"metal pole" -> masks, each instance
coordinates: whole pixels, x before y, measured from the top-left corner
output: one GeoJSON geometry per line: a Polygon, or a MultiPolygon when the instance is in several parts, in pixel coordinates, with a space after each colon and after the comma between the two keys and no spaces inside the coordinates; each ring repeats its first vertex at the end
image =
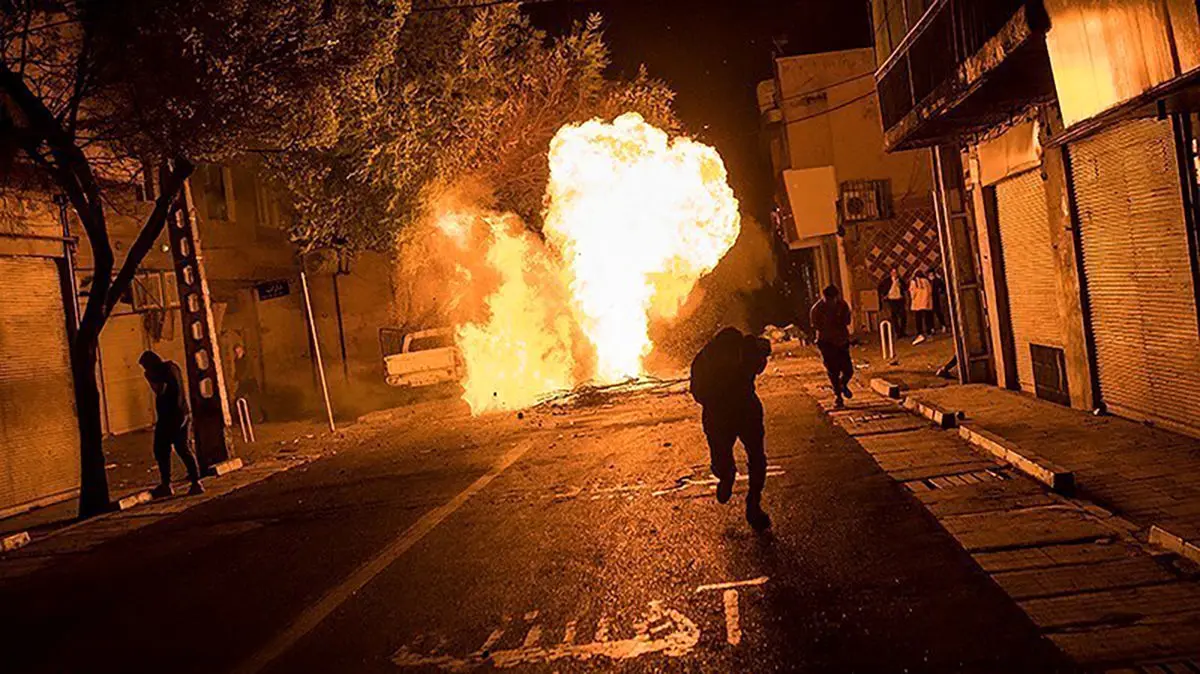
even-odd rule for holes
{"type": "Polygon", "coordinates": [[[320,349],[313,311],[305,272],[301,269],[300,276],[313,346],[313,353],[316,361],[330,432],[337,432],[332,412],[326,379],[320,349]]]}
{"type": "Polygon", "coordinates": [[[344,381],[349,383],[349,373],[347,357],[347,350],[344,329],[343,315],[340,300],[340,293],[338,281],[339,272],[335,272],[332,277],[333,293],[337,320],[340,351],[344,381]]]}

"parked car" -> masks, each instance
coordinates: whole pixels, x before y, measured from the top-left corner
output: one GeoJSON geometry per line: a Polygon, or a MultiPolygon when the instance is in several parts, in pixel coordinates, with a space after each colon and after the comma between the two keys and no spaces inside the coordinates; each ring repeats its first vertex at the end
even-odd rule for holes
{"type": "Polygon", "coordinates": [[[418,331],[405,334],[398,330],[385,328],[380,330],[380,337],[386,384],[398,387],[421,387],[460,381],[465,374],[465,362],[454,340],[454,331],[450,328],[438,328],[418,331]]]}

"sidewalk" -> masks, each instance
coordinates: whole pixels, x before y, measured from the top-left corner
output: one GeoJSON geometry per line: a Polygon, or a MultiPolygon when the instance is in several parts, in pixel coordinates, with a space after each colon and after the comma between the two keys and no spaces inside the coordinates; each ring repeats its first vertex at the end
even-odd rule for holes
{"type": "Polygon", "coordinates": [[[908,394],[942,407],[964,412],[965,420],[1034,452],[1074,472],[1078,494],[1133,521],[1145,530],[1155,525],[1189,541],[1200,542],[1200,440],[1113,416],[1100,417],[1033,398],[1028,395],[985,385],[954,386],[935,389],[910,390],[908,394]]]}
{"type": "MultiPolygon", "coordinates": [[[[153,488],[158,482],[158,471],[152,450],[152,431],[145,430],[107,438],[104,443],[110,495],[113,502],[141,491],[153,488]]],[[[328,433],[325,425],[314,420],[263,424],[255,429],[257,442],[250,444],[242,443],[239,435],[234,456],[243,460],[247,465],[271,460],[285,461],[306,451],[300,444],[328,433]]],[[[26,531],[35,539],[75,523],[77,515],[77,498],[73,496],[59,502],[0,519],[0,536],[26,531]]],[[[172,476],[176,482],[177,492],[187,489],[185,468],[177,455],[172,454],[172,476]]]]}

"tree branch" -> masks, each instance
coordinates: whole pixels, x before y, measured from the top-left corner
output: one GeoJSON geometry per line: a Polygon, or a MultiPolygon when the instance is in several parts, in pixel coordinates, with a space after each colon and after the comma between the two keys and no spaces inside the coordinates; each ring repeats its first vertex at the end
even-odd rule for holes
{"type": "Polygon", "coordinates": [[[172,169],[165,179],[153,209],[125,257],[121,267],[108,290],[104,306],[104,317],[109,316],[122,295],[130,286],[139,266],[151,249],[164,228],[166,221],[172,214],[177,203],[177,198],[186,180],[194,170],[194,165],[182,158],[177,158],[172,163],[172,169]]]}

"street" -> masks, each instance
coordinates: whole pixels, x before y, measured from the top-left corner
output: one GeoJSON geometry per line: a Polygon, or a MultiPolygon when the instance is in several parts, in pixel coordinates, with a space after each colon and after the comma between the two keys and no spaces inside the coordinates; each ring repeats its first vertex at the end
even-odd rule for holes
{"type": "Polygon", "coordinates": [[[518,671],[581,671],[1038,672],[1065,669],[1059,654],[907,491],[893,481],[801,391],[802,377],[775,367],[758,382],[767,413],[768,478],[765,507],[775,522],[769,533],[755,535],[743,519],[741,479],[729,505],[715,502],[698,410],[682,382],[574,396],[524,413],[471,417],[462,402],[448,398],[396,409],[355,427],[337,455],[282,474],[101,546],[93,552],[0,587],[8,625],[4,632],[5,672],[414,672],[512,668],[518,671]]]}

